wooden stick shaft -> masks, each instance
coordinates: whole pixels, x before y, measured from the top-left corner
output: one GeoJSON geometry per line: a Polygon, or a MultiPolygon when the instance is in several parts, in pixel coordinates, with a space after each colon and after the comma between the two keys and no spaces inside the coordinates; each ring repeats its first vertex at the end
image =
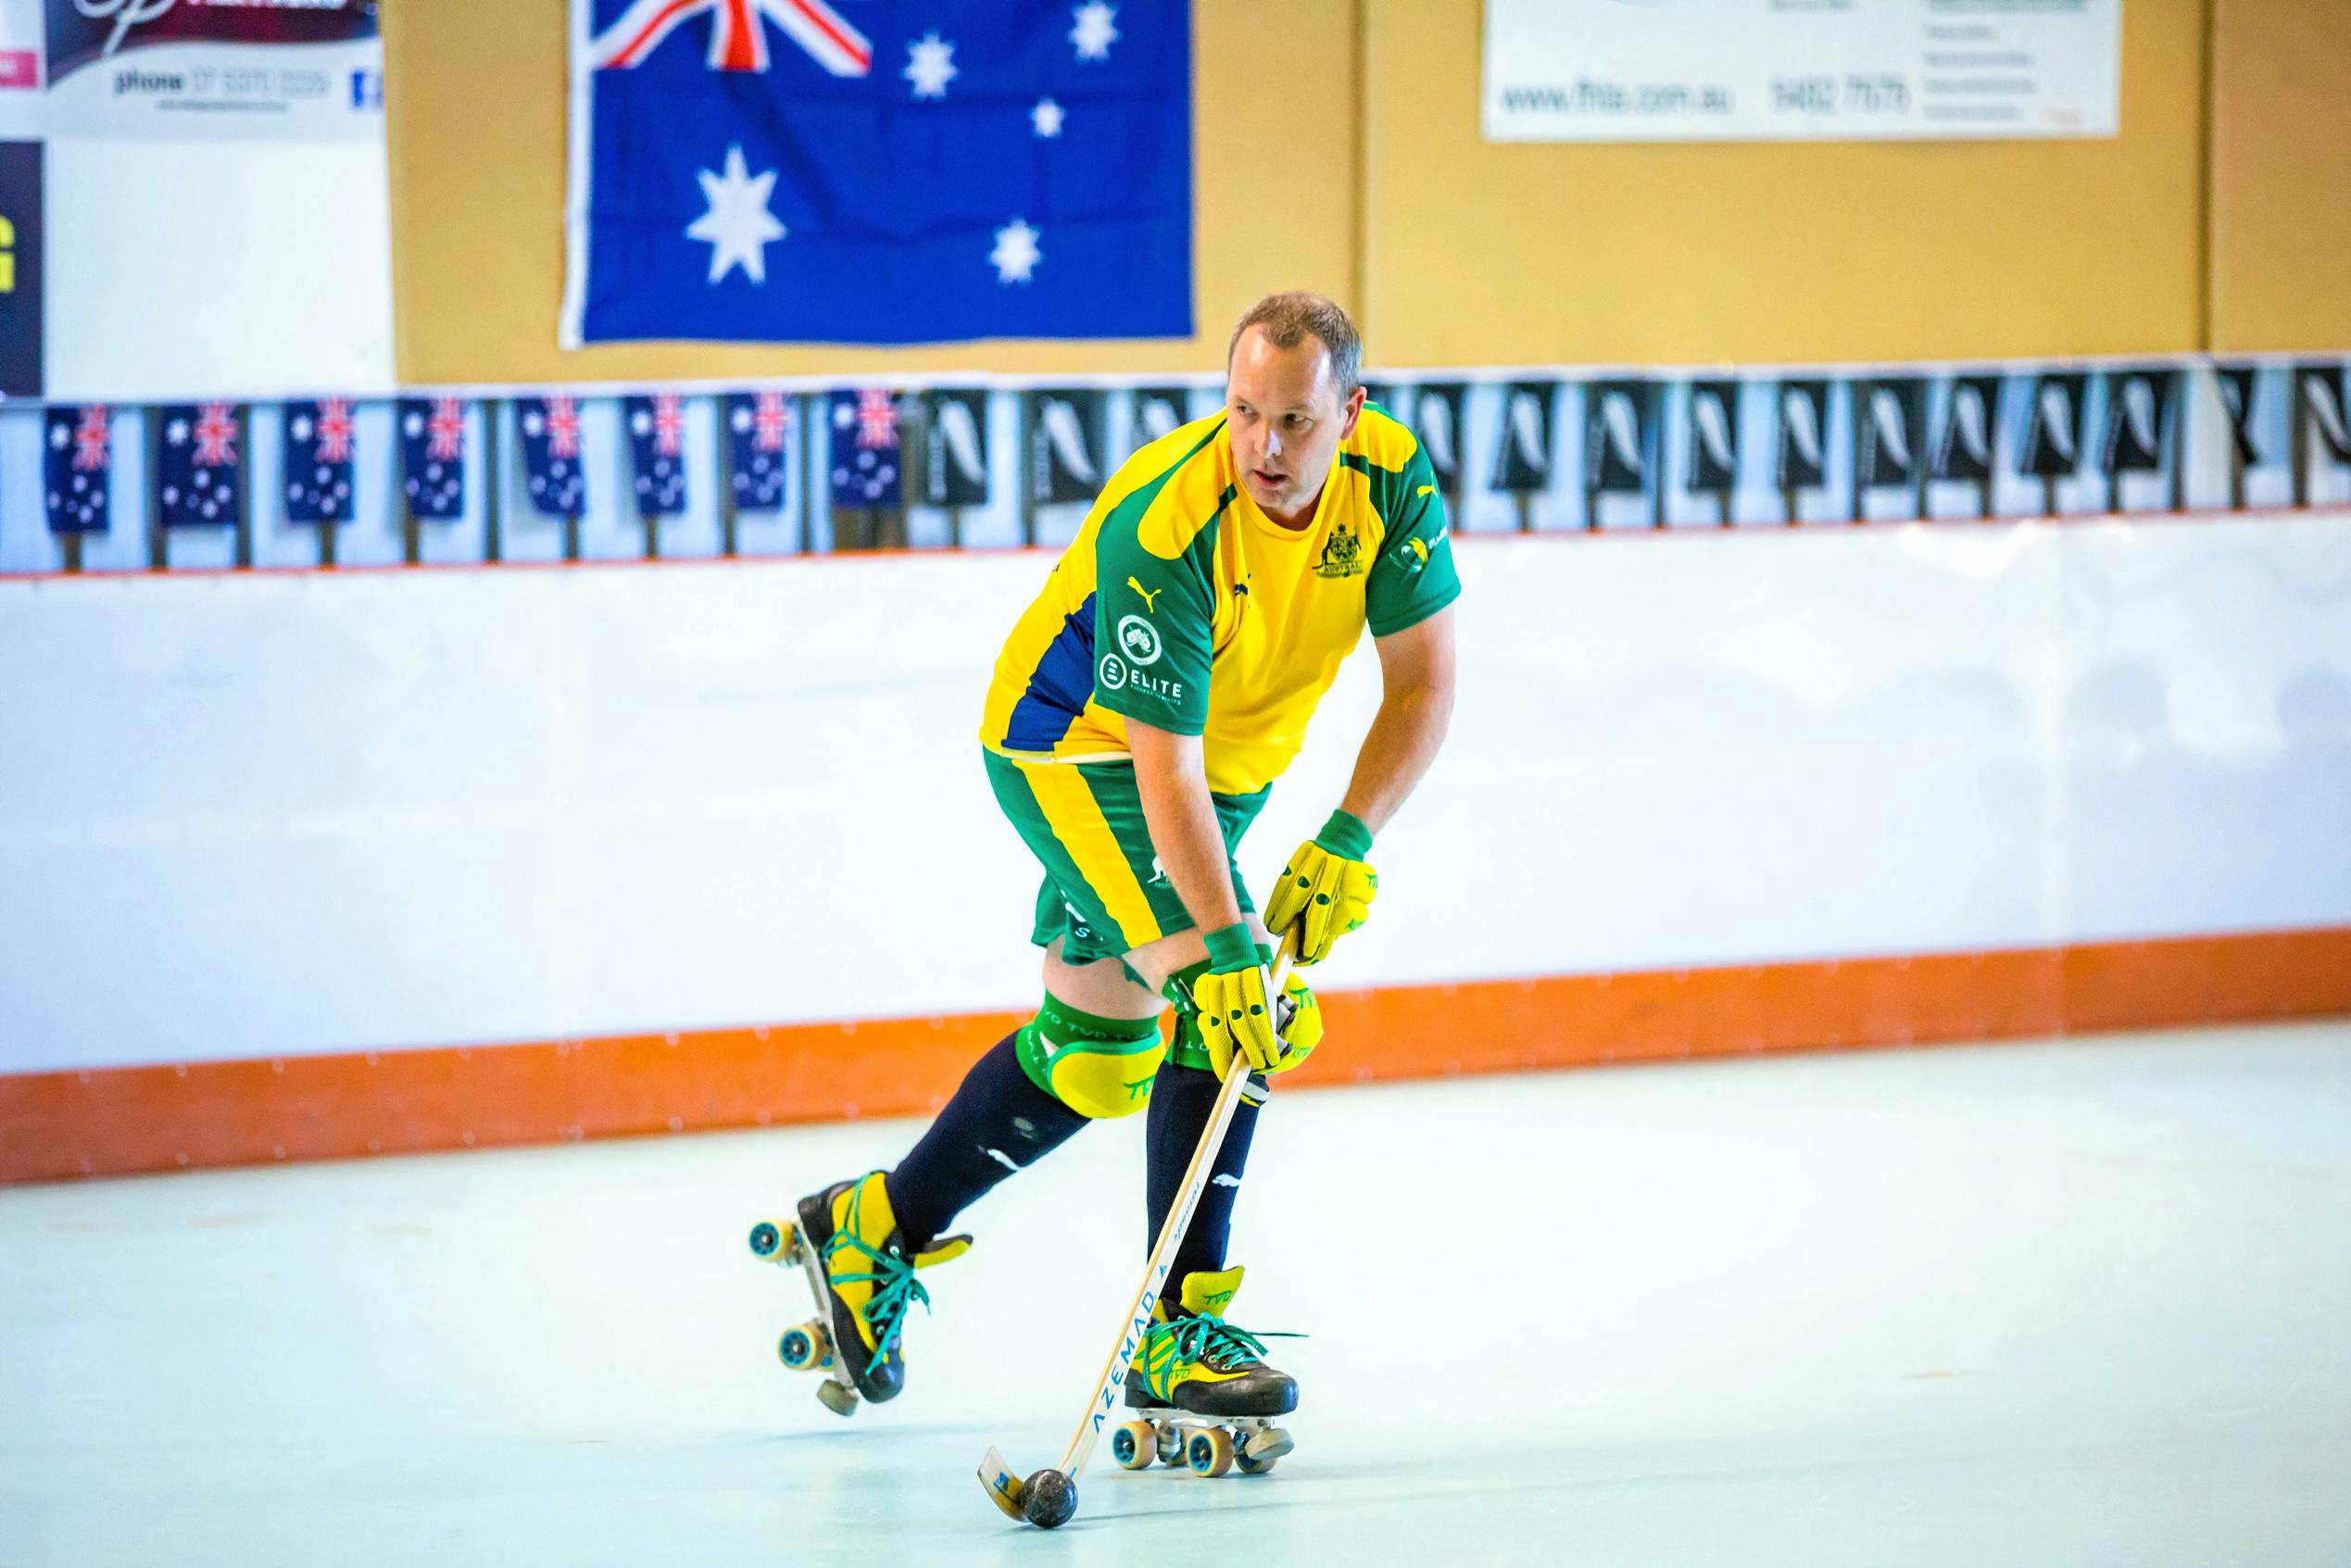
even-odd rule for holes
{"type": "MultiPolygon", "coordinates": [[[[1186,1232],[1207,1184],[1208,1174],[1239,1104],[1251,1070],[1245,1058],[1237,1050],[1175,1201],[1164,1220],[1147,1261],[1142,1282],[1125,1316],[1102,1374],[1058,1468],[1074,1481],[1089,1458],[1096,1440],[1117,1403],[1131,1361],[1151,1320],[1151,1311],[1164,1285],[1178,1243],[1186,1232]]],[[[1276,1006],[1295,942],[1295,935],[1286,937],[1271,971],[1269,1006],[1276,1006]]]]}

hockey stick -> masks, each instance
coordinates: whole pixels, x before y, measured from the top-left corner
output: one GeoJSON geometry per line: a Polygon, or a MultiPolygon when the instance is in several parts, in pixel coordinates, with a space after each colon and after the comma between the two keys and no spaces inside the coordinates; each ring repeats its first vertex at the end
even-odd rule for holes
{"type": "MultiPolygon", "coordinates": [[[[1066,1522],[1076,1511],[1076,1478],[1086,1465],[1105,1422],[1109,1419],[1172,1266],[1177,1243],[1187,1231],[1251,1072],[1246,1059],[1236,1051],[1182,1184],[1150,1253],[1141,1285],[1121,1324],[1112,1353],[1058,1468],[1035,1472],[1024,1481],[1012,1475],[997,1447],[988,1448],[977,1473],[991,1499],[1007,1516],[1050,1529],[1066,1522]]],[[[1270,971],[1271,1005],[1277,1006],[1298,938],[1295,929],[1286,935],[1270,971]]]]}

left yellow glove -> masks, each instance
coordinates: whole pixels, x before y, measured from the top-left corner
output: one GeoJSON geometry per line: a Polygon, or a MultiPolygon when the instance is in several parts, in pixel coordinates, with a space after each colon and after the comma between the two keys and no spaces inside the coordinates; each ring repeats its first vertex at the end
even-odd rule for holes
{"type": "MultiPolygon", "coordinates": [[[[1317,999],[1302,979],[1293,973],[1285,977],[1281,1002],[1276,1005],[1278,1049],[1264,1062],[1251,1056],[1250,1065],[1271,1075],[1282,1073],[1301,1064],[1322,1038],[1324,1027],[1317,999]]],[[[1201,1034],[1213,1073],[1220,1081],[1225,1077],[1234,1054],[1233,1035],[1228,1029],[1203,1027],[1201,1034]]]]}
{"type": "Polygon", "coordinates": [[[1295,922],[1299,928],[1298,963],[1306,965],[1322,961],[1339,937],[1362,926],[1377,890],[1377,874],[1366,861],[1372,837],[1364,822],[1343,809],[1335,810],[1319,833],[1294,851],[1266,905],[1265,928],[1277,938],[1295,922]]]}

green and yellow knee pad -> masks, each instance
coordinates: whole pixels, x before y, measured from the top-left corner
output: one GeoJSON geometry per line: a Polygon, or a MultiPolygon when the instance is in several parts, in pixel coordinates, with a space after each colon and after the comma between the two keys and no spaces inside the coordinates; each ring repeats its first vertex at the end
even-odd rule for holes
{"type": "Polygon", "coordinates": [[[1019,1032],[1015,1050],[1025,1073],[1038,1087],[1081,1115],[1097,1120],[1125,1117],[1147,1106],[1156,1074],[1167,1050],[1156,1020],[1105,1019],[1071,1007],[1048,994],[1037,1016],[1019,1032]]]}

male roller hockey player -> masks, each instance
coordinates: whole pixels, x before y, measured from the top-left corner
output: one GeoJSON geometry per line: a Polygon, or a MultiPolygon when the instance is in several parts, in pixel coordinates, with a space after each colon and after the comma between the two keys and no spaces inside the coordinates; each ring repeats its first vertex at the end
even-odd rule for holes
{"type": "Polygon", "coordinates": [[[942,1236],[959,1211],[1093,1121],[1147,1110],[1149,1246],[1165,1219],[1236,1051],[1253,1072],[1126,1382],[1127,1403],[1221,1418],[1279,1415],[1296,1408],[1295,1380],[1264,1363],[1261,1342],[1225,1318],[1243,1272],[1225,1260],[1230,1220],[1266,1080],[1305,1059],[1322,1032],[1312,993],[1294,976],[1284,989],[1295,1009],[1286,1036],[1276,1029],[1268,935],[1297,928],[1299,964],[1313,965],[1364,921],[1377,887],[1369,847],[1434,759],[1449,721],[1455,675],[1452,605],[1459,591],[1436,476],[1411,431],[1364,398],[1359,336],[1343,309],[1318,295],[1274,295],[1245,313],[1229,345],[1226,407],[1148,445],[1120,468],[1000,652],[984,714],[984,763],[999,805],[1044,868],[1032,939],[1044,949],[1044,999],[1035,1017],[979,1059],[935,1123],[896,1168],[837,1184],[799,1202],[801,1238],[823,1261],[834,1349],[865,1399],[888,1400],[903,1386],[903,1319],[928,1293],[915,1273],[962,1252],[970,1238],[942,1236]],[[1309,719],[1366,624],[1376,638],[1385,692],[1343,799],[1318,834],[1290,855],[1260,923],[1231,857],[1301,743],[1309,719]],[[1177,1011],[1172,1048],[1162,1041],[1159,1015],[1170,1001],[1177,1011]]]}

